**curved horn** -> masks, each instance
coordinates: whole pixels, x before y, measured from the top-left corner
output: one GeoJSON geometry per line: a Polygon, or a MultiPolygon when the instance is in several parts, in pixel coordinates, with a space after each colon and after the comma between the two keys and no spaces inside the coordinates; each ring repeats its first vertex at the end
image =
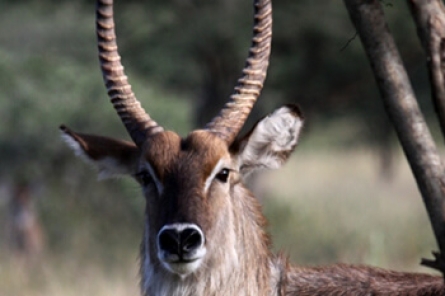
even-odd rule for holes
{"type": "Polygon", "coordinates": [[[117,46],[113,13],[113,0],[98,0],[96,7],[96,27],[100,64],[105,84],[111,101],[131,137],[137,146],[141,146],[145,141],[148,136],[163,130],[145,111],[135,96],[124,72],[117,46]]]}
{"type": "Polygon", "coordinates": [[[270,0],[254,0],[255,11],[252,44],[250,48],[248,57],[244,68],[232,95],[218,116],[205,126],[208,130],[224,140],[229,144],[231,144],[244,124],[261,91],[266,75],[270,54],[272,31],[272,6],[270,0]]]}

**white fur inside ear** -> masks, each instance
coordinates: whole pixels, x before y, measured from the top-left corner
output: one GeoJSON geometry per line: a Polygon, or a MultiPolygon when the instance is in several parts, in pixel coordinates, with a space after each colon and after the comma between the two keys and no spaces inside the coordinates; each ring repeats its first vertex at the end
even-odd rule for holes
{"type": "Polygon", "coordinates": [[[82,160],[98,169],[98,179],[101,180],[118,177],[125,174],[129,174],[128,169],[122,166],[114,159],[110,157],[105,157],[98,160],[94,160],[87,155],[79,143],[72,137],[68,134],[63,132],[61,136],[64,142],[74,151],[75,155],[82,159],[82,160]]]}
{"type": "Polygon", "coordinates": [[[99,170],[98,175],[98,179],[101,180],[112,178],[116,178],[131,174],[131,172],[125,167],[119,164],[114,158],[110,157],[106,157],[94,162],[95,165],[99,170]]]}
{"type": "Polygon", "coordinates": [[[302,119],[298,116],[288,107],[281,107],[268,116],[261,120],[257,126],[254,133],[255,135],[255,139],[261,142],[266,142],[270,141],[271,149],[275,151],[288,150],[293,149],[297,143],[303,123],[302,119]]]}
{"type": "Polygon", "coordinates": [[[61,137],[64,142],[74,151],[75,155],[79,157],[83,160],[88,163],[92,163],[92,161],[90,159],[86,154],[78,142],[72,137],[68,134],[62,131],[61,137]]]}
{"type": "Polygon", "coordinates": [[[242,169],[245,175],[254,169],[264,168],[271,169],[279,168],[286,160],[297,144],[301,130],[303,126],[303,119],[293,110],[289,107],[285,106],[278,109],[274,112],[260,121],[256,126],[246,141],[242,146],[239,157],[241,170],[242,169]]]}

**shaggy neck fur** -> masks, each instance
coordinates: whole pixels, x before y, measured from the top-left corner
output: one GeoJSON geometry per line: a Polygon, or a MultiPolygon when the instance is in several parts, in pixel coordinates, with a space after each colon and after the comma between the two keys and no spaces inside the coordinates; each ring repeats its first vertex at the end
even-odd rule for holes
{"type": "Polygon", "coordinates": [[[276,295],[275,290],[277,274],[274,270],[269,249],[269,239],[264,230],[265,220],[261,213],[260,205],[250,192],[239,183],[233,186],[230,198],[231,208],[227,207],[220,213],[215,226],[217,233],[210,234],[212,239],[207,242],[208,254],[198,271],[182,279],[178,276],[167,271],[162,267],[156,255],[154,235],[148,233],[146,225],[141,251],[141,287],[143,296],[187,296],[237,295],[241,296],[246,295],[276,295]]]}

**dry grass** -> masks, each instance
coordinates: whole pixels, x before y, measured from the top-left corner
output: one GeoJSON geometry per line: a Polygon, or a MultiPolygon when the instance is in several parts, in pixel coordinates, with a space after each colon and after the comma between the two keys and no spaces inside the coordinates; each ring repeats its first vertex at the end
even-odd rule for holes
{"type": "Polygon", "coordinates": [[[25,264],[16,258],[1,258],[0,273],[0,295],[5,296],[53,296],[104,295],[111,296],[139,295],[138,277],[136,260],[128,260],[127,263],[120,266],[107,267],[107,264],[82,260],[68,256],[62,259],[53,257],[48,255],[43,259],[44,263],[37,263],[33,265],[25,264]]]}
{"type": "Polygon", "coordinates": [[[394,172],[391,180],[385,180],[379,173],[378,158],[367,150],[349,151],[342,153],[314,153],[307,149],[303,149],[295,155],[290,164],[280,171],[267,174],[266,190],[274,200],[265,200],[265,210],[270,218],[273,236],[276,248],[281,248],[288,252],[294,261],[306,264],[325,264],[331,262],[363,263],[389,268],[407,270],[428,271],[418,265],[421,256],[430,256],[430,251],[436,249],[434,239],[423,203],[410,171],[403,156],[399,155],[395,161],[394,172]]]}

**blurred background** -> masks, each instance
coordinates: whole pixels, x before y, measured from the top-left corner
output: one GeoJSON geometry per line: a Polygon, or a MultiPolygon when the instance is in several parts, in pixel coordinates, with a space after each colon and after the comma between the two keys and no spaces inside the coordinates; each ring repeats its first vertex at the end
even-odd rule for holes
{"type": "MultiPolygon", "coordinates": [[[[129,179],[97,181],[96,171],[75,157],[61,140],[58,126],[63,123],[76,130],[129,139],[108,100],[99,69],[96,49],[93,1],[0,0],[0,296],[27,295],[138,295],[138,253],[142,230],[144,201],[135,182],[129,179]]],[[[427,257],[436,247],[420,195],[386,116],[362,47],[343,5],[340,1],[280,0],[274,2],[274,32],[271,62],[265,88],[247,126],[283,103],[295,102],[301,106],[307,119],[299,147],[284,169],[255,176],[250,182],[264,206],[275,249],[286,252],[296,264],[316,265],[340,262],[371,265],[400,270],[430,272],[418,264],[422,256],[427,257]]],[[[124,65],[135,93],[155,120],[183,135],[212,118],[219,110],[231,92],[242,67],[250,44],[252,17],[251,1],[231,0],[194,0],[128,1],[116,3],[117,34],[124,65]]],[[[423,110],[438,142],[442,145],[431,106],[425,59],[405,2],[388,1],[382,3],[423,110]]]]}

